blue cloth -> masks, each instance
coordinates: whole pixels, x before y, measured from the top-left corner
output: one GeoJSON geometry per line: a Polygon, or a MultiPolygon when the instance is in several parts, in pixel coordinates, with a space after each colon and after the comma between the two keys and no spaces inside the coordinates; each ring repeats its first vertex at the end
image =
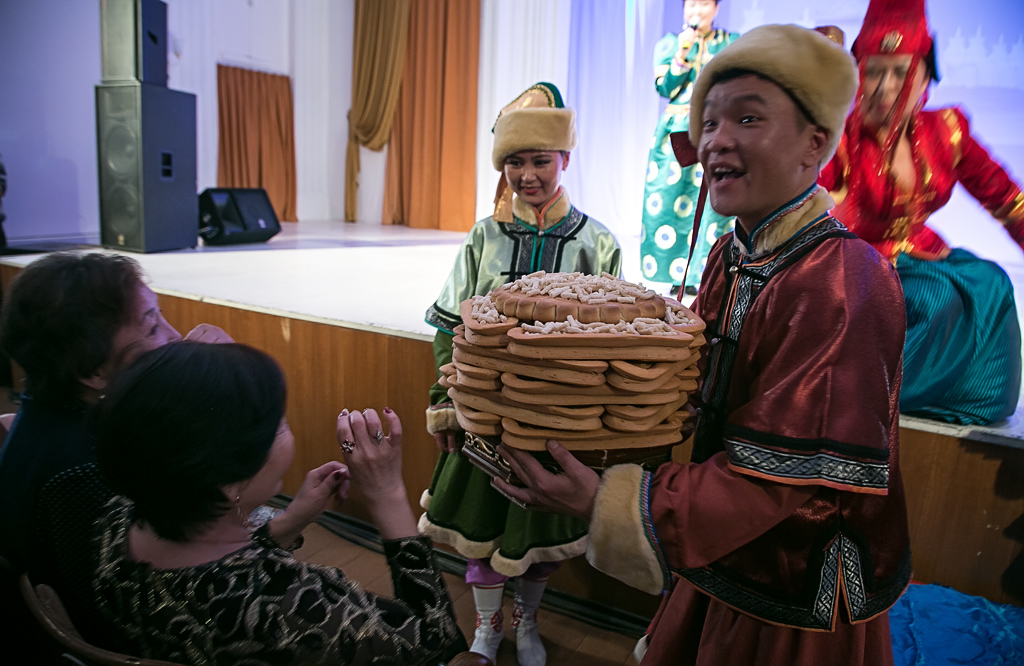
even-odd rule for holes
{"type": "Polygon", "coordinates": [[[940,666],[966,664],[993,666],[1024,665],[1024,608],[993,603],[980,597],[971,596],[937,585],[911,585],[889,612],[895,666],[940,666]]]}
{"type": "Polygon", "coordinates": [[[903,382],[900,401],[900,412],[953,423],[983,425],[1004,419],[1015,411],[1021,387],[1021,334],[1010,279],[996,263],[980,259],[963,249],[953,249],[947,259],[934,261],[916,259],[908,255],[899,255],[896,266],[906,297],[907,323],[903,382]]]}

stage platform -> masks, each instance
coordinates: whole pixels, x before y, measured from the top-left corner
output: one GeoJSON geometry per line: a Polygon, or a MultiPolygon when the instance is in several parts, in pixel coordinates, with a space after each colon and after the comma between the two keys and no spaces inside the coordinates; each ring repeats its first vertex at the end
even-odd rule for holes
{"type": "MultiPolygon", "coordinates": [[[[285,492],[296,492],[307,470],[339,455],[333,434],[334,418],[342,408],[391,407],[403,418],[405,481],[414,502],[429,483],[438,451],[425,430],[426,390],[435,379],[431,346],[433,332],[422,316],[442,288],[464,234],[332,221],[284,223],[282,232],[265,244],[197,248],[154,254],[130,254],[144,267],[168,320],[183,332],[204,321],[224,327],[236,340],[262,348],[280,361],[289,380],[289,419],[298,441],[296,459],[285,480],[285,492]]],[[[909,417],[901,417],[901,459],[908,500],[916,580],[940,583],[999,602],[1022,603],[1024,594],[1024,496],[1024,409],[1005,423],[986,428],[952,426],[909,417]]],[[[658,601],[595,572],[580,559],[566,565],[551,582],[554,588],[641,615],[652,613],[658,601]]],[[[624,250],[624,277],[639,282],[639,238],[619,238],[624,250]]],[[[18,270],[41,255],[23,254],[0,259],[0,277],[5,288],[18,270]]],[[[366,520],[364,501],[356,494],[339,511],[366,520]]],[[[1024,269],[1010,267],[1018,294],[1024,293],[1024,269]]],[[[676,459],[688,458],[688,448],[679,446],[676,459]]]]}

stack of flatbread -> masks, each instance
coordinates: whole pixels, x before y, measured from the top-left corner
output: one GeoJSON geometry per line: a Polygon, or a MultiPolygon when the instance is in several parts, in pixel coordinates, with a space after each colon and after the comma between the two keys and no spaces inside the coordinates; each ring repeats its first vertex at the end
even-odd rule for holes
{"type": "Polygon", "coordinates": [[[441,381],[453,401],[459,423],[468,432],[523,450],[544,451],[547,439],[555,439],[574,452],[666,448],[682,441],[681,427],[691,414],[685,408],[690,393],[697,389],[699,348],[704,344],[704,323],[690,310],[641,286],[610,276],[538,272],[461,303],[462,325],[455,329],[453,362],[441,368],[441,381]]]}

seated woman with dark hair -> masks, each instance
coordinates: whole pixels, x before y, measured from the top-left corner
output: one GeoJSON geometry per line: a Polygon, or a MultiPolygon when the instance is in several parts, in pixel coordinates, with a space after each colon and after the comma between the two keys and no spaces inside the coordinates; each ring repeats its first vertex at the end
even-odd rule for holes
{"type": "Polygon", "coordinates": [[[285,417],[286,383],[277,363],[263,352],[241,345],[206,345],[180,341],[147,353],[114,380],[97,413],[97,453],[100,469],[112,486],[126,497],[112,500],[99,526],[98,563],[93,586],[100,615],[120,637],[116,648],[141,656],[191,664],[435,664],[466,648],[428,539],[419,536],[401,476],[401,423],[394,411],[384,410],[388,436],[376,411],[341,412],[336,431],[350,467],[333,460],[309,473],[287,512],[298,528],[322,514],[332,497],[346,498],[350,479],[359,485],[382,536],[397,598],[391,600],[366,592],[338,569],[299,562],[270,538],[265,527],[252,531],[247,523],[250,512],[279,492],[295,446],[285,417]]]}
{"type": "MultiPolygon", "coordinates": [[[[0,555],[12,565],[0,580],[0,607],[15,609],[21,605],[15,575],[27,570],[34,582],[50,584],[59,593],[72,620],[87,640],[102,641],[89,609],[91,565],[85,547],[91,535],[89,528],[112,494],[95,472],[95,452],[88,423],[91,410],[114,375],[141,353],[182,338],[162,315],[158,296],[149,288],[143,271],[134,259],[116,254],[61,252],[44,256],[22,269],[6,291],[0,323],[0,348],[25,372],[25,392],[16,418],[0,454],[0,555]]],[[[200,323],[185,338],[205,342],[231,342],[220,328],[200,323]]],[[[4,622],[0,624],[0,645],[22,638],[18,623],[4,622]]]]}

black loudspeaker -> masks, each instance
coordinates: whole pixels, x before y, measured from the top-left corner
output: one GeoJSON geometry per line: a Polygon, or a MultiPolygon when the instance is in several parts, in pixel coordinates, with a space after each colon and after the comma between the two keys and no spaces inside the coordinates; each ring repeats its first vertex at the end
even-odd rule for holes
{"type": "Polygon", "coordinates": [[[102,60],[102,83],[142,82],[162,86],[167,86],[167,5],[160,0],[100,0],[102,60]]]}
{"type": "Polygon", "coordinates": [[[264,189],[236,188],[208,188],[199,195],[199,233],[207,245],[219,245],[264,242],[280,232],[280,223],[264,189]]]}
{"type": "Polygon", "coordinates": [[[142,252],[154,252],[191,247],[197,244],[196,220],[197,216],[196,105],[194,95],[161,87],[137,82],[96,86],[96,102],[100,203],[101,243],[107,247],[142,252]]]}

